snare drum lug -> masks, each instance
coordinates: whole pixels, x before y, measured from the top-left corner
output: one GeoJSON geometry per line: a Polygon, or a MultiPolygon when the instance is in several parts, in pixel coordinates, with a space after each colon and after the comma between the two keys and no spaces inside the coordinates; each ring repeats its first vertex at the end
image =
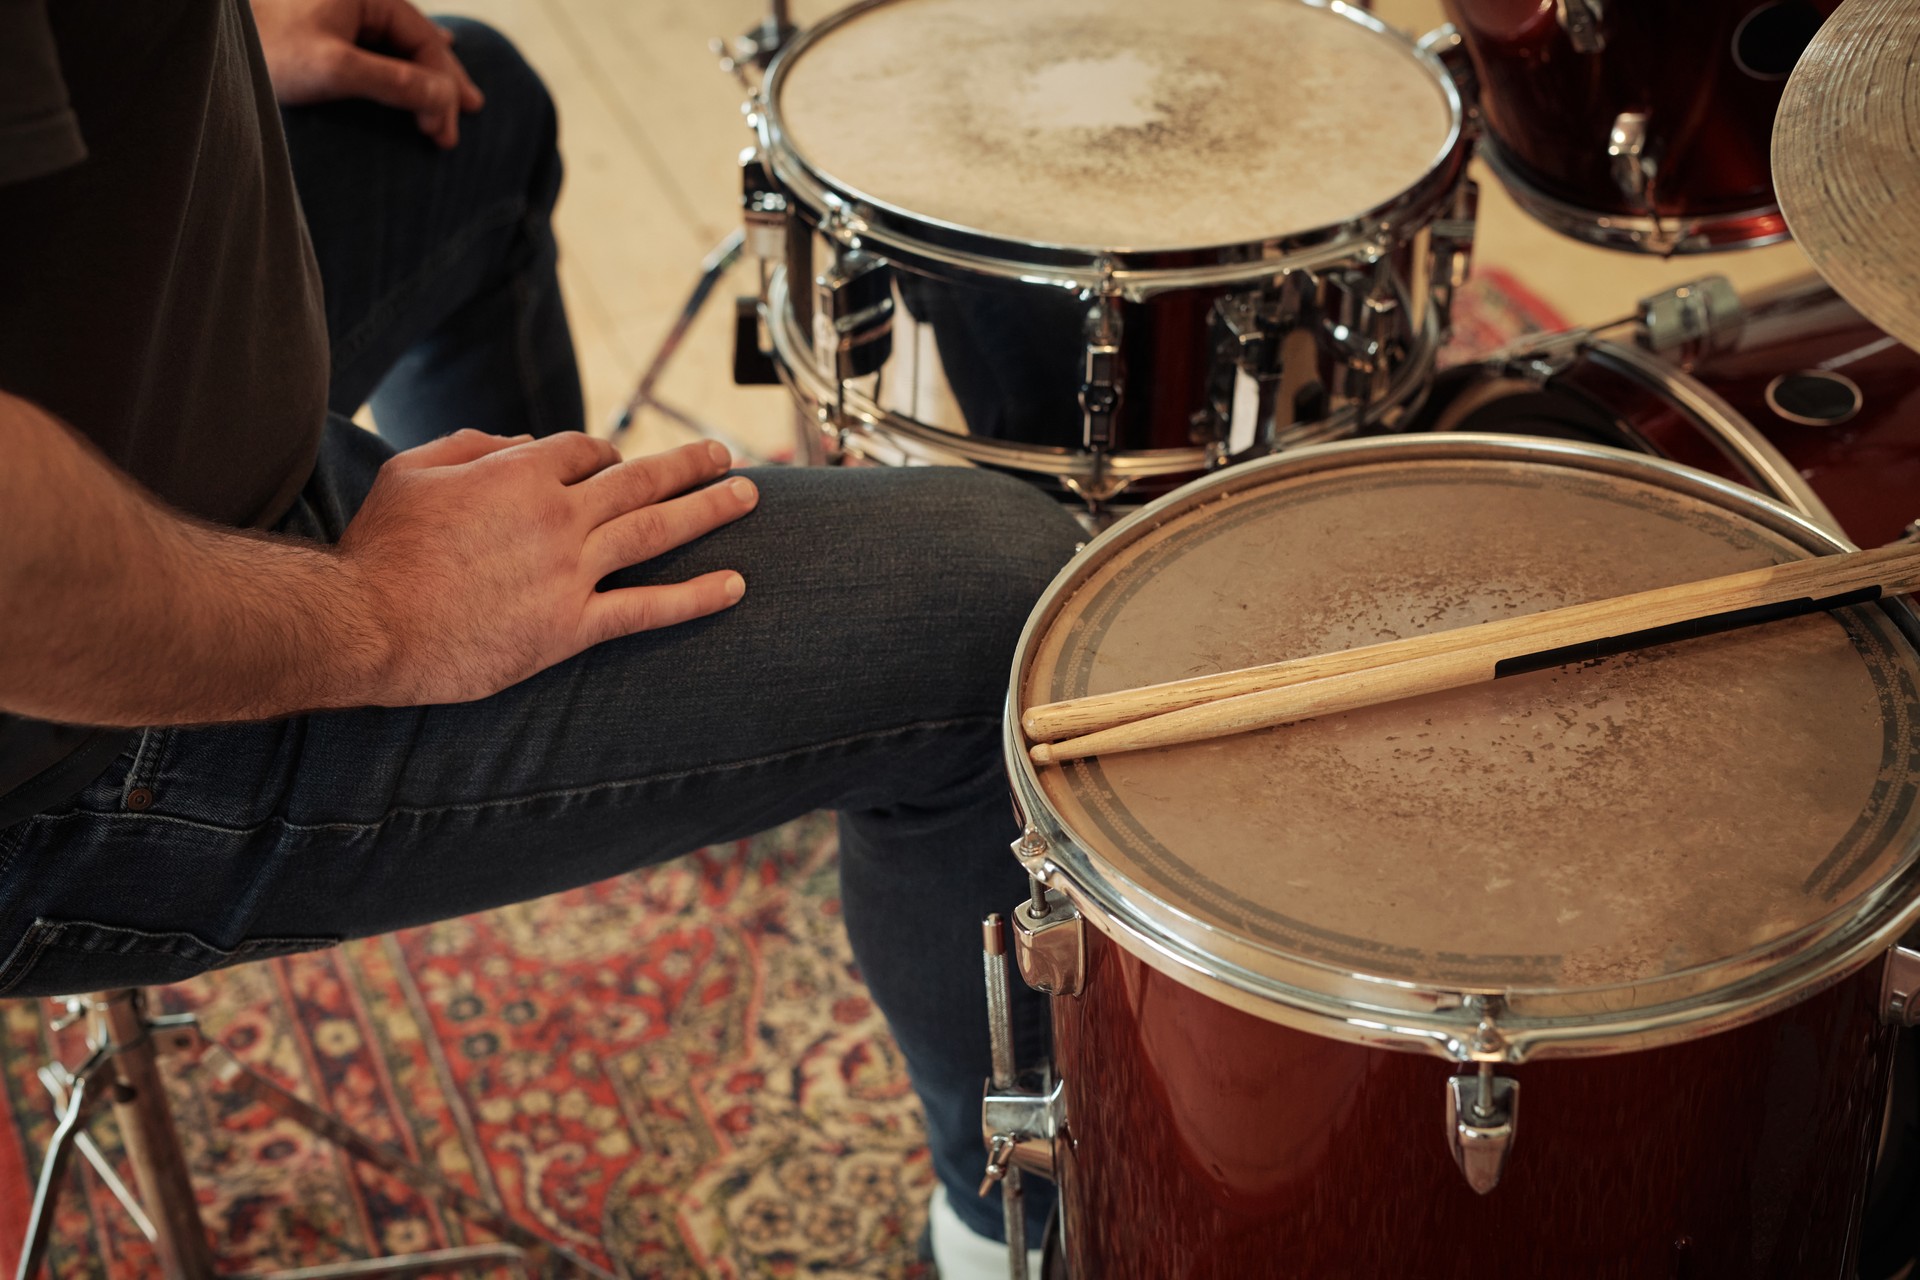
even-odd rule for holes
{"type": "Polygon", "coordinates": [[[1345,358],[1346,370],[1344,393],[1363,413],[1385,390],[1388,380],[1388,359],[1399,308],[1390,261],[1381,257],[1365,270],[1346,272],[1339,282],[1344,299],[1339,325],[1334,329],[1334,338],[1345,358]]]}
{"type": "Polygon", "coordinates": [[[1516,1131],[1519,1082],[1513,1078],[1494,1074],[1491,1063],[1482,1063],[1476,1075],[1454,1075],[1448,1078],[1445,1099],[1447,1134],[1451,1154],[1472,1189],[1483,1196],[1499,1185],[1516,1131]]]}
{"type": "Polygon", "coordinates": [[[1032,901],[1020,903],[1013,912],[1013,934],[1015,958],[1022,977],[1032,989],[1054,996],[1078,996],[1082,990],[1086,950],[1083,919],[1065,895],[1058,890],[1044,889],[1045,914],[1040,913],[1032,901]]]}
{"type": "Polygon", "coordinates": [[[1108,453],[1115,446],[1116,425],[1124,388],[1124,370],[1121,351],[1122,327],[1119,298],[1111,293],[1091,298],[1086,320],[1086,340],[1079,400],[1083,413],[1083,441],[1085,449],[1097,453],[1108,453]]]}
{"type": "Polygon", "coordinates": [[[1471,179],[1463,179],[1447,214],[1432,224],[1429,235],[1431,297],[1438,316],[1440,330],[1444,334],[1450,330],[1451,308],[1456,291],[1465,284],[1470,274],[1477,223],[1478,185],[1471,179]]]}
{"type": "Polygon", "coordinates": [[[1604,20],[1602,0],[1555,0],[1556,17],[1577,52],[1591,54],[1602,52],[1606,46],[1603,24],[1604,20]]]}
{"type": "Polygon", "coordinates": [[[772,178],[762,152],[755,146],[741,151],[739,160],[742,178],[742,202],[746,251],[764,261],[778,261],[784,256],[788,214],[788,198],[772,178]]]}
{"type": "Polygon", "coordinates": [[[1629,111],[1617,115],[1611,128],[1607,152],[1612,161],[1613,176],[1622,193],[1640,209],[1650,215],[1654,210],[1652,192],[1658,161],[1658,155],[1649,148],[1647,134],[1649,118],[1648,113],[1629,111]]]}
{"type": "Polygon", "coordinates": [[[1656,353],[1672,355],[1685,367],[1704,356],[1731,350],[1744,327],[1748,312],[1732,282],[1718,274],[1701,278],[1639,300],[1637,342],[1643,347],[1656,353]]]}
{"type": "Polygon", "coordinates": [[[1920,1026],[1920,951],[1904,946],[1894,946],[1889,954],[1881,991],[1882,1014],[1885,1021],[1895,1026],[1906,1027],[1920,1026]]]}
{"type": "Polygon", "coordinates": [[[891,266],[886,260],[856,247],[838,253],[831,268],[816,281],[818,300],[815,314],[816,338],[821,359],[840,383],[877,372],[890,356],[894,308],[891,266]]]}

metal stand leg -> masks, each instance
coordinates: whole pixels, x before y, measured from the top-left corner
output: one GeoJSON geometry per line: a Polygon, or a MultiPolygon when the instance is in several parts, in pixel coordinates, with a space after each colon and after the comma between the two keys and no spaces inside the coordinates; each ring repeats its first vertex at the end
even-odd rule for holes
{"type": "Polygon", "coordinates": [[[544,1275],[555,1263],[598,1280],[617,1280],[610,1272],[545,1239],[408,1159],[391,1145],[377,1143],[255,1073],[202,1031],[193,1016],[148,1017],[142,991],[127,988],[68,1001],[69,1021],[83,1014],[89,1021],[89,1056],[77,1069],[45,1068],[42,1075],[62,1119],[46,1155],[17,1280],[31,1280],[46,1257],[58,1198],[72,1153],[77,1147],[97,1167],[156,1248],[166,1280],[222,1280],[216,1269],[158,1070],[159,1055],[179,1055],[189,1068],[208,1066],[217,1084],[264,1104],[360,1160],[385,1170],[422,1194],[500,1238],[500,1242],[260,1274],[228,1275],[223,1280],[332,1280],[351,1277],[402,1276],[506,1266],[523,1276],[544,1275]],[[112,1103],[145,1208],[134,1202],[82,1130],[104,1100],[112,1103]]]}
{"type": "MultiPolygon", "coordinates": [[[[696,434],[724,443],[739,459],[756,463],[764,461],[707,422],[655,396],[655,388],[720,279],[740,258],[747,239],[744,230],[733,231],[702,261],[701,274],[676,319],[641,376],[634,392],[614,421],[611,437],[616,446],[622,444],[640,408],[649,407],[696,434]]],[[[738,38],[713,40],[708,47],[719,57],[722,70],[734,75],[749,96],[757,92],[757,82],[797,30],[791,19],[788,0],[771,0],[766,16],[738,38]]],[[[736,377],[745,382],[775,381],[770,370],[761,370],[760,376],[742,377],[742,359],[757,365],[756,353],[741,345],[736,336],[736,377]]],[[[760,293],[764,297],[766,280],[763,266],[760,293]]],[[[741,323],[747,324],[752,317],[743,311],[741,323]]]]}
{"type": "Polygon", "coordinates": [[[59,1123],[44,1160],[16,1279],[28,1280],[38,1269],[50,1246],[55,1213],[71,1153],[84,1125],[98,1105],[98,1098],[88,1091],[86,1075],[75,1079],[59,1123]]]}
{"type": "Polygon", "coordinates": [[[754,464],[764,461],[729,438],[724,431],[657,397],[654,390],[721,278],[741,257],[745,240],[744,230],[733,231],[702,261],[700,277],[613,424],[611,439],[617,446],[622,445],[641,408],[650,408],[697,434],[724,443],[737,458],[754,464]]]}

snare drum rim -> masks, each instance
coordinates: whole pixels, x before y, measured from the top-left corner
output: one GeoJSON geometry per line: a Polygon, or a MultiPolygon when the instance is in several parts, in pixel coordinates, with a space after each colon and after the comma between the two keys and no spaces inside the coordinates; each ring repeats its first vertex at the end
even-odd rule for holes
{"type": "MultiPolygon", "coordinates": [[[[1316,1034],[1377,1047],[1429,1052],[1456,1061],[1504,1061],[1628,1052],[1700,1037],[1761,1018],[1844,978],[1890,946],[1920,913],[1920,858],[1911,858],[1862,896],[1784,938],[1748,953],[1631,986],[1642,1001],[1622,1012],[1605,1007],[1622,988],[1475,988],[1390,979],[1327,965],[1248,942],[1197,920],[1107,866],[1069,831],[1044,795],[1018,723],[1029,657],[1076,590],[1138,531],[1264,481],[1393,460],[1500,461],[1556,464],[1644,481],[1726,507],[1819,554],[1851,550],[1851,543],[1776,501],[1703,472],[1625,450],[1562,440],[1463,433],[1350,441],[1298,449],[1201,479],[1135,512],[1094,539],[1054,582],[1033,609],[1014,654],[1002,737],[1016,808],[1026,832],[1014,851],[1031,874],[1064,893],[1089,922],[1148,964],[1198,992],[1260,1017],[1316,1034]],[[1502,997],[1491,1039],[1484,1034],[1481,995],[1502,997]]],[[[1881,604],[1909,641],[1920,648],[1920,616],[1902,599],[1881,604]]]]}
{"type": "Polygon", "coordinates": [[[876,198],[815,168],[784,131],[779,102],[785,78],[796,61],[835,29],[875,8],[904,0],[860,0],[797,36],[774,60],[750,111],[772,173],[793,198],[794,213],[816,229],[935,275],[970,274],[1141,298],[1169,290],[1229,285],[1295,269],[1318,270],[1371,254],[1377,257],[1438,217],[1464,174],[1471,150],[1466,111],[1458,86],[1439,58],[1404,34],[1340,0],[1266,0],[1325,10],[1394,43],[1423,68],[1441,91],[1450,116],[1449,131],[1427,171],[1393,198],[1339,223],[1284,232],[1252,241],[1148,249],[1059,244],[1011,238],[940,220],[876,198]]]}

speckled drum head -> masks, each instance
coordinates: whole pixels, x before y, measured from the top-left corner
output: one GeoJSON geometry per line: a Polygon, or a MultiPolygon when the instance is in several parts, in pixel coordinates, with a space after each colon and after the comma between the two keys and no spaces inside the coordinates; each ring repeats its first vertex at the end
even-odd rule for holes
{"type": "MultiPolygon", "coordinates": [[[[1919,667],[1913,646],[1886,610],[1862,606],[1234,737],[1037,769],[1038,790],[1102,878],[1246,952],[1270,951],[1334,972],[1469,991],[1597,992],[1594,1008],[1617,1014],[1660,992],[1665,979],[1771,951],[1878,895],[1915,857],[1919,667]]],[[[1809,549],[1728,502],[1561,459],[1404,456],[1377,449],[1377,460],[1250,483],[1168,518],[1128,526],[1030,644],[1014,708],[1383,641],[1803,558],[1809,549]]]]}
{"type": "Polygon", "coordinates": [[[1435,74],[1404,45],[1324,7],[1287,0],[896,0],[867,9],[803,49],[782,71],[776,106],[793,149],[835,185],[924,218],[1000,237],[1051,245],[1143,249],[1238,244],[1347,221],[1395,198],[1438,164],[1454,128],[1454,115],[1435,74]]]}

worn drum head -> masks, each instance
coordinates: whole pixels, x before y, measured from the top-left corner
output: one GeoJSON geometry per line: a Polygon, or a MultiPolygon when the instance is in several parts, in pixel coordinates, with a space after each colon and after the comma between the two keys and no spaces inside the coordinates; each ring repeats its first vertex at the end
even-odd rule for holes
{"type": "MultiPolygon", "coordinates": [[[[1494,994],[1519,1019],[1535,1014],[1577,1039],[1576,1023],[1634,1019],[1767,979],[1776,962],[1885,925],[1906,907],[1886,901],[1915,859],[1920,667],[1912,644],[1886,610],[1861,606],[1209,742],[1019,770],[1054,833],[1056,862],[1107,901],[1094,906],[1132,943],[1168,941],[1191,968],[1310,1005],[1367,1004],[1444,1010],[1448,992],[1494,994]]],[[[1037,617],[1024,650],[1013,708],[1384,641],[1803,558],[1809,546],[1785,514],[1700,481],[1671,482],[1678,469],[1596,449],[1451,442],[1318,450],[1341,465],[1270,465],[1198,502],[1117,529],[1037,617]]]]}
{"type": "Polygon", "coordinates": [[[1292,0],[1046,0],[882,0],[834,22],[796,46],[772,78],[769,104],[781,143],[821,180],[847,194],[934,223],[1013,241],[1091,249],[1146,250],[1261,242],[1349,221],[1391,202],[1437,166],[1457,138],[1457,113],[1441,74],[1402,40],[1345,11],[1292,0]]]}

